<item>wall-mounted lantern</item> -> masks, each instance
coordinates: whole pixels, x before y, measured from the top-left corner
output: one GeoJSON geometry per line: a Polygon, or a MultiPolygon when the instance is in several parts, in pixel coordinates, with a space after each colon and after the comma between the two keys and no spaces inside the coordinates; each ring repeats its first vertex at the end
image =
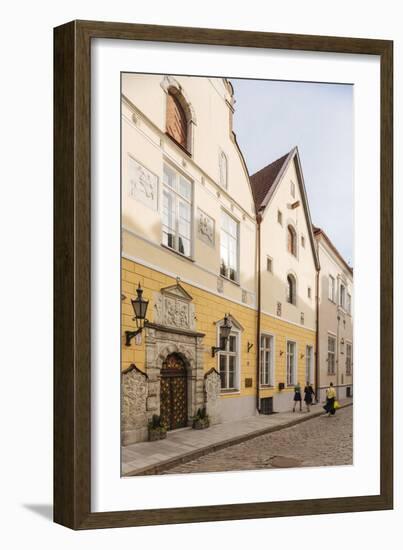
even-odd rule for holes
{"type": "Polygon", "coordinates": [[[131,339],[141,333],[146,323],[147,323],[146,314],[149,302],[148,300],[144,300],[142,296],[143,290],[139,282],[137,290],[136,289],[137,295],[136,299],[131,299],[131,301],[134,312],[135,317],[132,319],[136,321],[137,330],[133,331],[125,331],[126,340],[125,345],[130,346],[131,339]]]}
{"type": "Polygon", "coordinates": [[[225,314],[223,323],[220,327],[220,341],[221,345],[217,347],[218,346],[212,346],[212,357],[215,357],[216,352],[221,351],[225,351],[228,338],[232,329],[232,325],[230,320],[227,314],[225,314]]]}

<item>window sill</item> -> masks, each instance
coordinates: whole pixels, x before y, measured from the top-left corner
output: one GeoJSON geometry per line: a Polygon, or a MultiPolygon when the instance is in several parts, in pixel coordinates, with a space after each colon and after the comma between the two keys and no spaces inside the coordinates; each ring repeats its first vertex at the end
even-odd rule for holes
{"type": "Polygon", "coordinates": [[[178,251],[162,243],[161,242],[161,247],[170,252],[181,258],[190,262],[194,263],[195,261],[192,257],[186,256],[178,251]]]}
{"type": "Polygon", "coordinates": [[[189,151],[182,145],[173,137],[167,132],[165,132],[165,134],[173,143],[179,147],[181,151],[182,151],[191,158],[192,156],[191,152],[189,151]]]}
{"type": "Polygon", "coordinates": [[[261,389],[274,389],[275,387],[274,385],[270,384],[262,384],[258,387],[261,389]]]}
{"type": "Polygon", "coordinates": [[[225,276],[220,273],[219,276],[226,281],[227,281],[239,287],[240,287],[240,283],[237,281],[235,281],[225,276]]]}
{"type": "Polygon", "coordinates": [[[221,395],[238,395],[240,394],[240,390],[234,389],[222,389],[220,392],[221,395]]]}

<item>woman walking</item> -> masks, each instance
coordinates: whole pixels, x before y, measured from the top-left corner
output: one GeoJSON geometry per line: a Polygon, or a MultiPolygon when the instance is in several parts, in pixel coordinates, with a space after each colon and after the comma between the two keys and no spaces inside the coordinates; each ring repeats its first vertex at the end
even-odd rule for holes
{"type": "Polygon", "coordinates": [[[311,384],[310,384],[308,380],[304,389],[304,400],[307,408],[307,412],[310,412],[310,407],[312,404],[313,400],[313,396],[315,396],[315,393],[313,388],[311,384]]]}
{"type": "Polygon", "coordinates": [[[299,401],[300,411],[302,411],[302,407],[301,388],[299,381],[294,387],[294,403],[293,412],[295,412],[296,406],[299,401]]]}
{"type": "Polygon", "coordinates": [[[326,391],[326,403],[324,407],[325,411],[327,412],[328,416],[333,415],[334,415],[336,411],[335,407],[336,393],[335,389],[333,386],[333,382],[329,382],[331,383],[326,391]]]}

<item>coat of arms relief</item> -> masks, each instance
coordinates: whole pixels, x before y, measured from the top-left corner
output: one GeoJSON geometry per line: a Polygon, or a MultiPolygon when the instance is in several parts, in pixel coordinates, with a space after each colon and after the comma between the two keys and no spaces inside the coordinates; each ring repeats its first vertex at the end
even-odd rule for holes
{"type": "Polygon", "coordinates": [[[161,289],[160,292],[155,293],[154,318],[154,322],[160,325],[187,330],[195,331],[195,306],[191,303],[192,299],[191,295],[178,283],[172,286],[161,289]]]}

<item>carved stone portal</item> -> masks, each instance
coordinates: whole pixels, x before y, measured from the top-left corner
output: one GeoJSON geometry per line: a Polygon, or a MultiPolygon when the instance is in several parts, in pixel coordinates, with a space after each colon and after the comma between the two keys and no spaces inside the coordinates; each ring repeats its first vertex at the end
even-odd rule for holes
{"type": "Polygon", "coordinates": [[[206,411],[209,416],[210,420],[210,424],[213,425],[221,422],[220,396],[221,386],[221,381],[219,373],[216,369],[210,369],[206,374],[204,378],[205,388],[205,401],[206,411]]]}

